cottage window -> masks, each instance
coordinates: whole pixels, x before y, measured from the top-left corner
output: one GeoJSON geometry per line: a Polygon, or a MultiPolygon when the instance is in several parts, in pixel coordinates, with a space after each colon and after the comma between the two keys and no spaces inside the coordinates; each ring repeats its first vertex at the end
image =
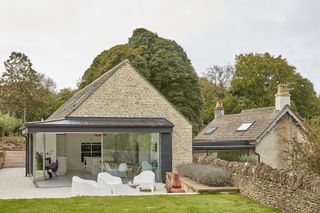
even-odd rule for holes
{"type": "Polygon", "coordinates": [[[213,133],[217,128],[218,127],[211,127],[207,129],[204,134],[207,135],[209,135],[213,133]]]}
{"type": "Polygon", "coordinates": [[[238,127],[236,131],[246,131],[251,127],[254,122],[245,122],[243,123],[238,127]]]}

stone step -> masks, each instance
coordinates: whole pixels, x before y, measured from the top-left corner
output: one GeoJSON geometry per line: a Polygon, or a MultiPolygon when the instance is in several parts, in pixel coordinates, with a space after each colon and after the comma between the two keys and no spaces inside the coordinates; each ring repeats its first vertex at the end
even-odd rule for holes
{"type": "Polygon", "coordinates": [[[18,167],[23,167],[26,165],[23,163],[5,163],[4,166],[5,168],[18,167]]]}
{"type": "Polygon", "coordinates": [[[4,166],[6,168],[13,168],[24,167],[25,165],[25,151],[6,151],[5,155],[5,159],[4,166]]]}
{"type": "Polygon", "coordinates": [[[25,151],[6,151],[6,155],[12,156],[21,155],[25,155],[26,154],[25,151]]]}
{"type": "Polygon", "coordinates": [[[23,165],[17,164],[18,165],[14,164],[10,164],[8,165],[4,165],[3,169],[4,168],[24,168],[25,167],[24,163],[23,165]]]}
{"type": "Polygon", "coordinates": [[[27,156],[9,156],[5,155],[5,158],[8,159],[23,159],[27,156]]]}
{"type": "Polygon", "coordinates": [[[16,159],[7,159],[9,160],[5,160],[6,165],[7,164],[12,163],[25,163],[25,161],[23,158],[22,160],[16,159]]]}

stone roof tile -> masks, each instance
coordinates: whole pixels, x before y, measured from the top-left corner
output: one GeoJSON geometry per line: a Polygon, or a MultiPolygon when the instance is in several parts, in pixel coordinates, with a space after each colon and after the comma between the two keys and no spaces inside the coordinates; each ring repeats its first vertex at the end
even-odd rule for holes
{"type": "Polygon", "coordinates": [[[266,108],[261,108],[244,110],[238,114],[225,115],[215,119],[211,122],[194,138],[194,142],[207,141],[213,142],[232,141],[255,141],[268,127],[279,115],[280,111],[275,110],[275,107],[264,107],[266,108]],[[244,131],[236,131],[240,125],[245,122],[253,122],[252,126],[248,130],[244,131]],[[206,135],[205,133],[208,128],[213,128],[217,128],[212,134],[206,135]]]}

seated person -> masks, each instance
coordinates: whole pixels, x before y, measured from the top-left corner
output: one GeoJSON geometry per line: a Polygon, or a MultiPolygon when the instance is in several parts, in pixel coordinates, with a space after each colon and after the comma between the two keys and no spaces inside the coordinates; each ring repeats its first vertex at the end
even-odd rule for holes
{"type": "Polygon", "coordinates": [[[45,168],[49,176],[49,178],[52,178],[52,173],[56,174],[54,175],[57,176],[56,171],[57,173],[58,167],[58,161],[52,163],[49,165],[45,167],[47,168],[45,168]]]}

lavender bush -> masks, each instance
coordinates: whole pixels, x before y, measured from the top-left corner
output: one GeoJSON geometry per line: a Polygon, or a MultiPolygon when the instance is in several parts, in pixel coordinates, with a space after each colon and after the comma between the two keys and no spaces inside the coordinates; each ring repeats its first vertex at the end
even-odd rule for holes
{"type": "Polygon", "coordinates": [[[177,171],[182,175],[188,177],[205,185],[212,186],[230,186],[231,184],[231,175],[226,171],[223,168],[215,167],[209,165],[205,165],[190,163],[184,163],[186,164],[181,164],[176,167],[177,171]]]}

